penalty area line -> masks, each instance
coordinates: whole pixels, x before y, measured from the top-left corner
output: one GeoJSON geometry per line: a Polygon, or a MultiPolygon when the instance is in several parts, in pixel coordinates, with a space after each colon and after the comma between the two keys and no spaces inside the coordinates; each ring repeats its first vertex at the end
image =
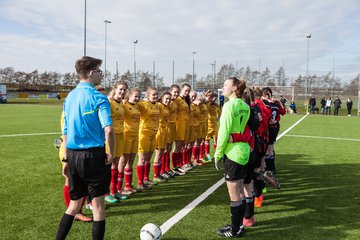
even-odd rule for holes
{"type": "MultiPolygon", "coordinates": [[[[203,201],[216,190],[225,182],[224,178],[221,178],[220,180],[213,185],[198,197],[182,209],[172,217],[162,224],[160,227],[162,234],[164,234],[173,226],[177,223],[189,213],[198,205],[203,201]]],[[[291,130],[297,125],[304,119],[308,116],[306,115],[303,117],[290,127],[277,137],[277,141],[278,140],[291,130]]]]}
{"type": "Polygon", "coordinates": [[[24,134],[18,134],[4,135],[0,135],[0,138],[17,137],[26,136],[32,136],[47,135],[57,135],[62,133],[59,132],[56,132],[52,133],[40,133],[24,134]]]}

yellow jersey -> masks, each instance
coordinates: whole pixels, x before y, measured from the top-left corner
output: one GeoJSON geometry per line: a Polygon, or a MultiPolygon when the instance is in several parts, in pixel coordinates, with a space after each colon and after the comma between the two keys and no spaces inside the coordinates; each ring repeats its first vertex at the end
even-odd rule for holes
{"type": "Polygon", "coordinates": [[[140,132],[144,131],[145,132],[151,132],[156,134],[157,130],[158,130],[159,124],[160,112],[157,103],[153,103],[146,101],[143,100],[138,102],[138,104],[140,112],[140,129],[139,127],[140,132]]]}
{"type": "Polygon", "coordinates": [[[140,110],[138,105],[127,102],[124,105],[124,132],[138,134],[140,122],[140,110]]]}
{"type": "Polygon", "coordinates": [[[175,123],[176,122],[177,112],[177,102],[175,101],[176,99],[175,100],[170,102],[168,106],[169,112],[169,117],[168,121],[172,123],[175,123]]]}
{"type": "Polygon", "coordinates": [[[192,126],[199,126],[200,111],[200,107],[197,105],[193,103],[191,105],[191,109],[192,115],[191,122],[193,122],[192,126]]]}
{"type": "Polygon", "coordinates": [[[168,106],[165,105],[159,102],[157,104],[159,109],[160,115],[159,124],[159,128],[166,128],[168,125],[170,113],[168,106]]]}
{"type": "Polygon", "coordinates": [[[189,120],[189,107],[185,100],[181,97],[179,97],[173,101],[177,102],[176,103],[177,107],[177,112],[176,117],[177,115],[177,121],[183,121],[188,122],[189,120]]]}
{"type": "Polygon", "coordinates": [[[111,110],[111,119],[112,117],[114,133],[122,133],[124,130],[124,106],[122,102],[123,101],[118,102],[115,100],[109,99],[111,110]]]}
{"type": "Polygon", "coordinates": [[[209,108],[208,109],[208,124],[211,125],[217,124],[220,113],[220,107],[216,104],[210,104],[209,108]]]}
{"type": "Polygon", "coordinates": [[[200,108],[200,115],[199,122],[202,123],[207,122],[208,120],[208,107],[207,103],[204,103],[199,106],[200,108]]]}

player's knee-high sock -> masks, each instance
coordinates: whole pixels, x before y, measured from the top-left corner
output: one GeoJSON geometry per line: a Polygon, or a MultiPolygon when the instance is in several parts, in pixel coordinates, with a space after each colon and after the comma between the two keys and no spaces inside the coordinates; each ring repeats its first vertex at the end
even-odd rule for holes
{"type": "Polygon", "coordinates": [[[266,170],[269,171],[275,171],[275,160],[273,155],[266,155],[265,158],[266,166],[266,170]]]}
{"type": "Polygon", "coordinates": [[[205,155],[209,154],[210,146],[209,142],[206,141],[205,144],[205,155]]]}
{"type": "Polygon", "coordinates": [[[197,147],[194,146],[192,149],[192,156],[194,160],[197,160],[196,155],[197,147]]]}
{"type": "Polygon", "coordinates": [[[64,200],[66,205],[66,209],[69,205],[70,201],[70,194],[69,190],[70,190],[69,186],[65,185],[63,187],[63,192],[64,200]]]}
{"type": "Polygon", "coordinates": [[[243,217],[244,215],[245,205],[242,200],[234,202],[232,200],[230,204],[231,220],[231,224],[234,231],[238,231],[240,227],[242,224],[243,217]]]}
{"type": "Polygon", "coordinates": [[[144,179],[142,180],[146,181],[149,181],[150,165],[150,162],[145,162],[144,169],[144,179]]]}
{"type": "Polygon", "coordinates": [[[165,171],[168,172],[170,171],[170,152],[165,152],[165,171]]]}
{"type": "Polygon", "coordinates": [[[202,159],[204,158],[203,154],[201,153],[203,153],[203,149],[204,145],[202,144],[200,144],[199,149],[199,158],[202,159]]]}
{"type": "Polygon", "coordinates": [[[247,219],[251,219],[249,218],[253,217],[254,213],[254,196],[247,198],[246,199],[246,200],[244,216],[247,219]]]}
{"type": "Polygon", "coordinates": [[[129,189],[130,188],[131,188],[132,181],[133,171],[132,169],[126,168],[124,170],[125,184],[125,188],[129,189]]]}
{"type": "Polygon", "coordinates": [[[216,150],[217,146],[217,144],[215,140],[214,141],[214,145],[213,143],[214,148],[214,152],[216,150]]]}
{"type": "Polygon", "coordinates": [[[115,194],[117,185],[118,177],[118,170],[116,169],[111,169],[111,175],[110,188],[110,192],[111,194],[115,194]]]}
{"type": "Polygon", "coordinates": [[[185,164],[186,160],[186,149],[184,150],[182,150],[181,155],[181,163],[180,167],[181,167],[185,164]]]}
{"type": "Polygon", "coordinates": [[[62,218],[59,224],[59,226],[58,231],[56,236],[56,240],[61,240],[65,239],[67,235],[71,228],[73,222],[74,216],[70,215],[69,215],[65,213],[62,218]]]}
{"type": "Polygon", "coordinates": [[[105,227],[105,219],[101,221],[93,221],[92,230],[92,239],[95,240],[100,240],[104,239],[105,227]]]}
{"type": "Polygon", "coordinates": [[[154,161],[153,165],[154,171],[154,178],[155,178],[159,177],[160,169],[162,165],[162,163],[160,162],[155,163],[154,161]]]}
{"type": "Polygon", "coordinates": [[[137,165],[136,170],[137,170],[138,186],[142,186],[143,185],[144,177],[144,167],[145,169],[144,165],[137,165]]]}
{"type": "Polygon", "coordinates": [[[193,147],[189,147],[191,148],[188,148],[188,165],[191,161],[193,147]]]}
{"type": "Polygon", "coordinates": [[[167,152],[165,152],[162,154],[161,161],[161,167],[160,174],[164,174],[165,170],[166,162],[166,158],[167,152]]]}
{"type": "Polygon", "coordinates": [[[118,172],[118,178],[117,182],[116,191],[121,191],[124,179],[125,171],[125,170],[124,168],[124,172],[118,172]]]}

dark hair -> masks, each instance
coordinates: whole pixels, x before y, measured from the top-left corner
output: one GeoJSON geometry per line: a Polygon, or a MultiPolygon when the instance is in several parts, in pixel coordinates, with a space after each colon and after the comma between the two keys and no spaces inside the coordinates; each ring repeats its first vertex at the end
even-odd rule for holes
{"type": "Polygon", "coordinates": [[[272,91],[270,87],[266,87],[262,89],[263,92],[266,96],[266,93],[269,93],[270,98],[272,95],[272,91]]]}
{"type": "Polygon", "coordinates": [[[102,64],[102,60],[87,56],[83,56],[82,58],[76,61],[75,66],[76,71],[80,79],[84,79],[88,78],[90,71],[95,70],[102,64]]]}
{"type": "Polygon", "coordinates": [[[244,91],[242,95],[243,100],[249,105],[254,101],[255,97],[253,92],[252,89],[247,87],[244,91]]]}
{"type": "Polygon", "coordinates": [[[161,96],[157,99],[159,100],[157,101],[162,103],[163,97],[167,95],[169,95],[171,98],[171,93],[168,91],[164,91],[165,92],[162,92],[161,96]]]}
{"type": "Polygon", "coordinates": [[[190,84],[186,83],[182,84],[182,87],[180,88],[184,88],[186,86],[190,88],[191,90],[191,88],[190,84]]]}
{"type": "Polygon", "coordinates": [[[253,90],[252,88],[255,97],[260,99],[263,95],[263,94],[262,90],[258,87],[253,87],[253,90]]]}
{"type": "Polygon", "coordinates": [[[239,80],[238,78],[234,77],[229,77],[228,80],[232,80],[233,85],[237,86],[236,87],[236,91],[235,92],[237,97],[240,98],[241,98],[243,92],[246,88],[246,81],[244,80],[239,80]]]}

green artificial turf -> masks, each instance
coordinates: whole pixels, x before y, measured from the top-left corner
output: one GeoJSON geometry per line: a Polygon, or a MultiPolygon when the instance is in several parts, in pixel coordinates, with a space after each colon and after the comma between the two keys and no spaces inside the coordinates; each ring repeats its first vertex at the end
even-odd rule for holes
{"type": "MultiPolygon", "coordinates": [[[[295,137],[299,136],[310,136],[360,139],[360,117],[329,117],[318,115],[310,115],[288,133],[275,144],[276,153],[277,173],[282,186],[281,190],[272,189],[268,186],[263,207],[255,210],[256,226],[247,229],[243,239],[360,239],[360,180],[359,141],[295,137]]],[[[53,146],[53,141],[58,135],[52,135],[1,137],[1,135],[41,133],[60,133],[60,121],[61,105],[23,104],[0,105],[0,175],[0,198],[2,205],[0,225],[0,239],[54,239],[60,219],[65,209],[62,194],[63,179],[57,150],[53,146]]],[[[151,222],[160,225],[171,217],[222,178],[222,171],[216,171],[212,164],[207,164],[194,170],[185,176],[177,177],[146,192],[140,193],[121,203],[108,206],[106,224],[106,239],[139,239],[139,231],[144,224],[151,222]]],[[[223,185],[175,225],[164,235],[162,239],[222,239],[214,234],[218,227],[229,222],[229,200],[225,185],[223,185]]],[[[75,222],[67,239],[91,239],[91,224],[75,222]]],[[[282,117],[281,132],[294,124],[303,115],[291,115],[282,117]]],[[[90,211],[83,209],[86,214],[91,215],[90,211]]]]}

